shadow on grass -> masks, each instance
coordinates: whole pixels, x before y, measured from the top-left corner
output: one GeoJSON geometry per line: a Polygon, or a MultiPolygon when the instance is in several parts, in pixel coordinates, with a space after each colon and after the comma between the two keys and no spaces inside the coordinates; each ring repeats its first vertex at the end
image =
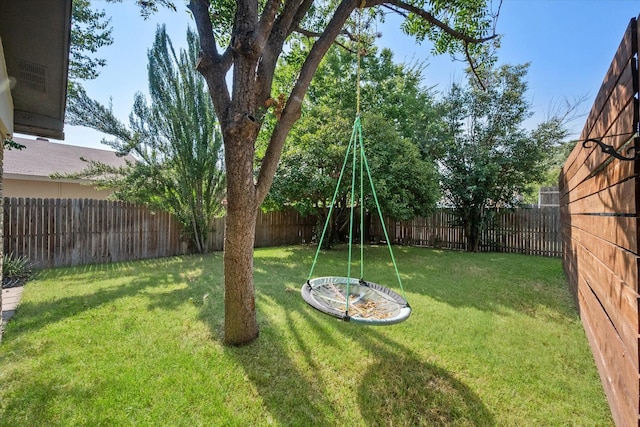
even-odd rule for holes
{"type": "Polygon", "coordinates": [[[261,397],[264,405],[278,425],[329,425],[344,424],[344,398],[360,412],[353,420],[363,419],[366,425],[432,426],[461,425],[487,426],[495,424],[494,418],[480,399],[469,387],[439,366],[422,360],[405,346],[389,338],[375,328],[343,323],[315,312],[299,297],[298,288],[306,278],[306,266],[279,264],[276,258],[262,256],[256,263],[256,295],[259,307],[269,306],[276,313],[269,316],[260,312],[261,337],[246,347],[226,348],[225,352],[238,362],[261,397]],[[300,284],[290,283],[291,277],[301,277],[300,284]],[[336,382],[342,382],[337,388],[344,394],[334,395],[336,382]],[[355,384],[350,370],[354,368],[358,378],[355,384]],[[367,364],[363,375],[362,364],[367,364]]]}
{"type": "MultiPolygon", "coordinates": [[[[517,254],[487,253],[472,253],[456,251],[394,246],[393,249],[405,291],[409,296],[413,293],[426,296],[454,307],[467,307],[485,311],[501,313],[508,309],[535,316],[542,306],[564,318],[575,318],[577,314],[573,307],[559,259],[536,257],[517,254]]],[[[365,251],[365,279],[399,291],[399,286],[387,248],[383,246],[366,246],[365,251]]],[[[347,247],[339,248],[322,253],[313,277],[329,275],[346,276],[347,247]]],[[[359,275],[357,261],[351,270],[353,275],[359,275]]]]}
{"type": "MultiPolygon", "coordinates": [[[[367,425],[444,425],[454,423],[477,425],[491,424],[491,416],[480,400],[467,386],[445,370],[412,354],[403,344],[390,339],[376,329],[357,327],[331,320],[312,311],[299,296],[299,287],[306,278],[312,250],[307,248],[295,248],[261,253],[256,259],[256,296],[259,301],[261,336],[255,343],[244,347],[224,349],[225,354],[241,365],[248,380],[259,395],[261,404],[278,425],[332,425],[344,423],[345,416],[337,416],[346,400],[358,411],[367,425]],[[332,395],[336,381],[348,381],[350,363],[359,363],[359,352],[367,353],[366,367],[359,370],[363,376],[355,383],[340,388],[341,396],[332,395]],[[268,303],[275,311],[267,314],[264,309],[268,303]],[[328,361],[320,352],[333,359],[328,361]]],[[[140,300],[141,308],[154,309],[180,310],[180,306],[191,299],[200,307],[199,319],[207,325],[214,338],[219,337],[222,323],[222,265],[220,253],[204,258],[181,258],[116,266],[110,265],[49,271],[44,279],[65,282],[52,296],[24,302],[11,335],[16,336],[33,331],[123,298],[144,294],[145,298],[140,300]],[[87,280],[105,281],[99,289],[87,285],[87,280]],[[107,280],[113,275],[123,280],[112,282],[107,280]],[[207,303],[202,299],[210,293],[207,303]]],[[[56,396],[51,385],[27,381],[28,385],[18,391],[26,396],[43,390],[34,403],[24,403],[25,407],[39,411],[47,407],[45,394],[56,396]]],[[[67,393],[80,400],[90,397],[91,389],[75,389],[67,393]]],[[[18,414],[22,400],[13,396],[10,404],[18,414]]],[[[332,268],[344,264],[337,259],[324,264],[332,268]]]]}
{"type": "Polygon", "coordinates": [[[577,312],[573,306],[563,272],[561,260],[515,254],[487,253],[473,253],[415,248],[398,248],[401,267],[407,276],[407,281],[410,285],[410,291],[425,295],[454,307],[469,307],[484,311],[501,312],[508,309],[534,316],[539,312],[538,308],[543,306],[562,318],[576,318],[577,312]]]}
{"type": "MultiPolygon", "coordinates": [[[[339,415],[345,402],[339,399],[350,399],[356,402],[359,413],[355,420],[361,416],[366,425],[421,426],[437,426],[460,425],[487,426],[496,424],[494,418],[480,399],[470,388],[441,367],[421,360],[400,343],[384,338],[371,327],[365,327],[356,333],[350,326],[328,318],[317,319],[316,315],[305,312],[306,308],[296,314],[304,316],[305,330],[323,337],[331,337],[335,332],[344,342],[340,346],[333,337],[323,344],[324,348],[336,346],[336,352],[343,351],[345,341],[354,347],[344,354],[345,358],[330,370],[325,365],[332,362],[319,359],[316,352],[325,350],[311,346],[299,327],[290,325],[293,340],[287,344],[283,334],[266,338],[262,336],[250,346],[225,350],[244,368],[247,376],[261,397],[270,415],[281,425],[343,425],[345,414],[339,415]],[[359,352],[367,355],[365,363],[369,366],[357,384],[351,384],[351,363],[358,364],[359,352]],[[331,396],[332,381],[342,381],[349,393],[341,397],[331,396]],[[302,370],[291,353],[299,355],[307,368],[302,370]],[[341,332],[340,328],[349,328],[341,332]]],[[[285,313],[288,322],[292,321],[291,313],[285,313]]]]}
{"type": "MultiPolygon", "coordinates": [[[[248,346],[237,348],[226,348],[225,352],[235,360],[243,367],[247,379],[253,384],[267,411],[276,421],[275,425],[336,425],[333,413],[333,404],[330,398],[324,391],[323,376],[317,376],[310,378],[301,374],[288,353],[278,339],[264,339],[264,333],[257,341],[248,346]]],[[[298,350],[303,352],[307,357],[309,353],[302,347],[298,350]]]]}
{"type": "Polygon", "coordinates": [[[495,425],[495,420],[478,396],[467,386],[444,369],[434,364],[421,360],[402,345],[387,338],[373,329],[369,327],[362,331],[360,340],[367,349],[376,355],[376,362],[370,365],[358,390],[358,401],[361,412],[368,425],[376,425],[383,419],[385,425],[428,426],[468,425],[479,426],[488,426],[495,425]]]}
{"type": "MultiPolygon", "coordinates": [[[[0,413],[5,413],[6,419],[0,418],[0,426],[37,425],[44,419],[48,419],[52,411],[52,403],[60,399],[79,401],[90,399],[95,395],[95,385],[91,385],[87,384],[83,386],[70,387],[66,385],[62,388],[59,382],[51,380],[49,381],[24,381],[25,386],[20,388],[2,405],[0,405],[0,413]]],[[[69,414],[56,414],[59,419],[69,414]]]]}
{"type": "MultiPolygon", "coordinates": [[[[28,292],[47,292],[37,280],[61,282],[65,285],[60,287],[61,292],[68,291],[69,295],[59,294],[33,300],[24,298],[17,308],[17,314],[7,326],[9,334],[16,337],[39,329],[68,318],[72,318],[92,309],[112,303],[118,300],[176,284],[184,279],[180,277],[181,268],[192,268],[194,261],[187,258],[171,258],[167,259],[141,261],[130,263],[93,265],[72,268],[52,269],[40,273],[36,280],[28,285],[28,292]],[[91,288],[91,282],[107,280],[111,277],[115,280],[123,279],[125,282],[102,287],[95,290],[91,288]],[[168,274],[157,274],[158,271],[166,271],[169,266],[168,274]],[[135,267],[130,271],[125,271],[131,266],[135,267]]],[[[173,297],[162,298],[168,306],[171,301],[178,301],[173,297]]]]}

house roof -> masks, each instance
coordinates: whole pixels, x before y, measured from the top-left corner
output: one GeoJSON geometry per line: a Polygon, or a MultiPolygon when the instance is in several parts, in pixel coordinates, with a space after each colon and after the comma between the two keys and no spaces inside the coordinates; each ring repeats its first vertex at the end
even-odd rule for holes
{"type": "Polygon", "coordinates": [[[63,139],[63,132],[68,74],[72,1],[68,0],[45,1],[39,0],[21,0],[19,1],[0,1],[0,31],[8,75],[11,80],[11,94],[14,110],[13,119],[14,123],[13,132],[63,139]]]}
{"type": "Polygon", "coordinates": [[[113,151],[90,148],[52,142],[45,140],[36,140],[14,137],[14,141],[25,146],[22,150],[13,149],[4,151],[3,173],[5,178],[39,180],[49,180],[50,175],[56,173],[66,174],[80,172],[89,165],[83,159],[96,161],[117,167],[125,165],[125,159],[135,163],[134,158],[130,155],[119,157],[113,151]]]}

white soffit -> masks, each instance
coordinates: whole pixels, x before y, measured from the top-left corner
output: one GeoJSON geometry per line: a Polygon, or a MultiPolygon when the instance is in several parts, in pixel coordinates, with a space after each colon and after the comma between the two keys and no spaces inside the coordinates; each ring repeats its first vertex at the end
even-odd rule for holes
{"type": "Polygon", "coordinates": [[[14,132],[60,139],[64,138],[63,132],[69,59],[71,16],[72,0],[0,0],[0,35],[3,45],[7,71],[13,82],[11,92],[14,109],[14,132]]]}

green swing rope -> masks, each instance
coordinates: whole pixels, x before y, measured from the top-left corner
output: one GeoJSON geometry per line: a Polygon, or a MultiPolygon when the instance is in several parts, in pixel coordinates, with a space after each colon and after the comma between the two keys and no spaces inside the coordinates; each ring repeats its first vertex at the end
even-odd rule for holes
{"type": "Polygon", "coordinates": [[[307,281],[310,281],[317,262],[318,258],[326,233],[332,214],[335,203],[338,193],[339,189],[344,173],[351,149],[354,143],[356,133],[356,129],[354,125],[349,144],[346,151],[345,156],[339,177],[329,209],[328,215],[324,225],[320,240],[316,251],[310,272],[307,281]]]}
{"type": "Polygon", "coordinates": [[[350,154],[352,158],[352,178],[349,234],[347,276],[346,297],[346,310],[348,314],[351,277],[353,234],[355,215],[355,178],[358,160],[357,154],[359,151],[360,175],[360,192],[359,196],[360,216],[360,279],[364,279],[364,171],[366,171],[373,198],[383,231],[402,297],[406,300],[406,296],[388,234],[373,181],[370,169],[364,148],[360,116],[358,115],[355,120],[350,140],[330,207],[307,281],[310,281],[316,266],[321,248],[328,228],[340,185],[342,181],[350,154]]]}
{"type": "MultiPolygon", "coordinates": [[[[364,277],[364,196],[363,192],[364,188],[364,173],[363,169],[364,163],[361,155],[360,168],[360,232],[360,278],[363,279],[364,277]]],[[[362,129],[362,128],[358,119],[358,129],[360,144],[360,148],[363,147],[362,129]]],[[[360,151],[364,154],[363,148],[360,151]]]]}
{"type": "Polygon", "coordinates": [[[380,220],[398,283],[403,297],[406,302],[406,296],[388,235],[386,227],[373,182],[370,170],[364,149],[360,116],[360,75],[361,71],[360,32],[360,10],[357,17],[358,35],[356,105],[356,115],[350,139],[341,170],[321,236],[308,277],[307,284],[311,280],[327,230],[331,220],[333,211],[348,159],[350,154],[352,155],[352,180],[351,184],[349,238],[348,249],[347,280],[346,293],[346,307],[345,312],[348,317],[351,274],[353,235],[355,200],[356,167],[358,162],[357,152],[359,151],[360,192],[359,196],[360,218],[360,280],[364,281],[364,168],[366,170],[373,197],[380,220]]]}
{"type": "MultiPolygon", "coordinates": [[[[355,201],[355,185],[357,156],[356,156],[358,144],[357,139],[353,146],[351,187],[350,208],[349,240],[348,249],[347,279],[351,279],[352,248],[353,236],[354,215],[355,201]]],[[[348,280],[346,290],[346,304],[345,313],[349,313],[350,280],[348,280]]],[[[356,118],[356,123],[359,123],[359,115],[356,118]]],[[[354,130],[357,128],[356,124],[354,122],[354,130]]]]}
{"type": "Polygon", "coordinates": [[[402,297],[407,300],[406,296],[395,258],[393,252],[386,226],[377,196],[373,182],[370,170],[364,149],[364,148],[361,144],[361,151],[362,163],[364,163],[371,188],[372,193],[379,217],[383,231],[394,269],[402,294],[402,297]]]}

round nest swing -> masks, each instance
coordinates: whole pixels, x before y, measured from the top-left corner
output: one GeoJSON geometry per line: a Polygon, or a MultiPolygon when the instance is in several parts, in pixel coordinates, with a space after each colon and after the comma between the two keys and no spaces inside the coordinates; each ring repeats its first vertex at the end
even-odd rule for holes
{"type": "Polygon", "coordinates": [[[309,305],[322,312],[342,320],[372,325],[389,325],[399,323],[407,319],[411,313],[411,308],[404,298],[392,290],[374,283],[353,278],[339,277],[319,277],[306,281],[301,290],[302,297],[309,305]]]}
{"type": "MultiPolygon", "coordinates": [[[[301,296],[309,305],[323,313],[342,320],[371,325],[390,325],[402,322],[410,316],[412,310],[404,296],[404,291],[389,239],[364,149],[360,111],[360,40],[358,36],[356,103],[356,118],[334,194],[307,281],[301,288],[301,296]],[[352,157],[349,239],[349,253],[347,263],[347,277],[338,277],[334,276],[311,278],[323,243],[346,167],[350,156],[352,157]],[[364,183],[365,171],[385,237],[402,296],[389,288],[364,280],[364,252],[363,248],[364,234],[364,219],[362,206],[364,206],[364,183]],[[351,277],[352,250],[356,200],[355,201],[357,168],[359,164],[359,183],[360,195],[358,203],[360,207],[360,279],[351,277]]],[[[360,25],[360,14],[358,14],[358,34],[360,25]]]]}
{"type": "MultiPolygon", "coordinates": [[[[364,148],[360,116],[356,115],[351,139],[347,148],[342,168],[316,252],[308,279],[301,289],[301,296],[309,305],[323,313],[342,320],[371,325],[392,325],[406,320],[411,315],[411,308],[406,299],[384,221],[373,183],[364,148]],[[358,159],[357,153],[359,153],[360,175],[360,196],[358,204],[363,207],[364,170],[366,172],[371,191],[380,220],[391,259],[402,294],[403,296],[386,287],[364,280],[364,252],[362,243],[360,243],[360,280],[351,276],[354,218],[356,175],[358,159]],[[332,214],[338,191],[350,154],[352,157],[351,210],[349,232],[349,253],[347,263],[347,277],[332,276],[312,278],[313,274],[332,214]]],[[[364,217],[360,210],[360,242],[364,242],[364,217]]]]}

